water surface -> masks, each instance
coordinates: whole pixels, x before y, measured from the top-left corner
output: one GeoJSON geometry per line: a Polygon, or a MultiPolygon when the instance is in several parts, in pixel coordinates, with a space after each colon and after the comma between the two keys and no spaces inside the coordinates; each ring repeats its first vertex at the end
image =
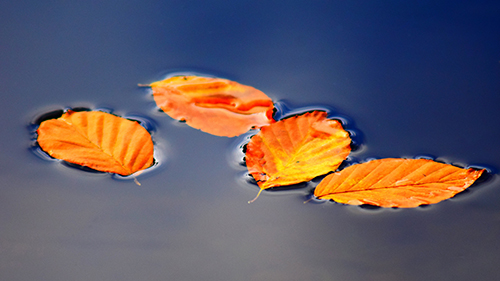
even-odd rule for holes
{"type": "Polygon", "coordinates": [[[493,280],[499,275],[500,183],[496,172],[499,168],[500,72],[499,5],[490,1],[427,1],[415,3],[388,1],[271,2],[239,1],[229,5],[222,1],[126,1],[115,2],[5,1],[0,4],[0,79],[2,132],[0,136],[0,280],[426,280],[493,280]],[[136,84],[148,84],[173,71],[193,71],[231,79],[257,88],[293,109],[320,105],[330,107],[362,135],[361,148],[352,155],[357,159],[429,155],[453,164],[488,166],[494,174],[486,181],[461,196],[425,208],[370,210],[328,202],[303,204],[313,187],[276,192],[264,192],[256,202],[247,205],[259,189],[244,179],[244,168],[234,164],[234,150],[241,139],[214,137],[184,125],[155,110],[151,96],[136,84]],[[44,113],[68,107],[109,108],[119,115],[144,116],[156,122],[153,136],[163,158],[160,166],[140,177],[141,188],[129,180],[118,180],[106,174],[88,173],[37,157],[31,149],[30,123],[44,113]]]}

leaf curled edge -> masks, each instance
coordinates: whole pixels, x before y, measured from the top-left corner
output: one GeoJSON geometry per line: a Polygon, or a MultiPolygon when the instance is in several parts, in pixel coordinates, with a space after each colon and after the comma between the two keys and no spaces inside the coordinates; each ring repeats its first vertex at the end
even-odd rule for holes
{"type": "Polygon", "coordinates": [[[328,175],[319,183],[313,194],[320,199],[329,199],[341,203],[355,205],[367,204],[385,207],[411,208],[426,204],[433,204],[452,197],[470,186],[480,177],[484,170],[466,169],[425,159],[405,159],[390,158],[375,160],[350,166],[338,172],[328,175]]]}

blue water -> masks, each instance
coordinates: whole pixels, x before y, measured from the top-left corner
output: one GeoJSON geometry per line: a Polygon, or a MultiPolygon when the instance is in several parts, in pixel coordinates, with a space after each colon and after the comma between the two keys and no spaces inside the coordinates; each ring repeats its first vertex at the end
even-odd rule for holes
{"type": "Polygon", "coordinates": [[[495,280],[500,273],[497,263],[500,257],[500,180],[496,173],[500,167],[500,109],[500,37],[500,5],[493,1],[325,1],[233,1],[125,1],[70,2],[52,1],[4,1],[0,3],[0,117],[3,122],[0,137],[0,280],[381,280],[495,280]],[[258,188],[247,180],[240,149],[245,137],[233,138],[216,137],[194,129],[158,111],[148,90],[136,85],[148,84],[176,71],[206,73],[255,87],[286,107],[285,115],[304,108],[326,108],[357,136],[358,148],[351,155],[353,162],[372,158],[428,156],[461,166],[473,165],[491,168],[491,176],[464,194],[425,208],[405,209],[371,209],[312,201],[304,205],[316,181],[299,188],[264,193],[252,204],[246,203],[256,195],[258,188]],[[116,115],[151,119],[159,166],[138,178],[142,186],[101,173],[90,173],[38,157],[32,151],[32,123],[46,112],[75,107],[112,109],[116,115]]]}

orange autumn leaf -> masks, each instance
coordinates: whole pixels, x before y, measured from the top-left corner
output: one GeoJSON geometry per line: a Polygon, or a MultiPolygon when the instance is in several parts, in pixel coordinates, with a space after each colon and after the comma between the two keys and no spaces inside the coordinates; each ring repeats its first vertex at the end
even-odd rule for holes
{"type": "Polygon", "coordinates": [[[261,127],[274,122],[272,118],[274,106],[272,100],[262,92],[252,87],[244,85],[225,79],[194,76],[176,76],[164,80],[155,82],[149,85],[153,91],[154,99],[158,107],[171,117],[177,120],[185,121],[187,125],[205,132],[218,136],[234,137],[242,134],[253,128],[261,127]]]}
{"type": "Polygon", "coordinates": [[[246,153],[245,157],[248,170],[257,182],[261,190],[277,186],[296,184],[302,182],[307,181],[336,169],[349,154],[351,140],[348,132],[343,129],[341,124],[336,120],[327,119],[327,113],[322,111],[315,111],[281,120],[268,126],[263,127],[259,133],[252,137],[246,148],[246,153]]]}
{"type": "Polygon", "coordinates": [[[72,163],[91,168],[95,170],[123,175],[129,175],[149,167],[153,164],[153,144],[150,133],[137,122],[99,111],[89,112],[80,112],[68,111],[59,118],[47,120],[41,123],[37,131],[38,135],[37,141],[41,148],[51,156],[72,163]]]}
{"type": "Polygon", "coordinates": [[[329,199],[341,203],[354,205],[369,204],[384,207],[412,208],[424,204],[433,204],[452,197],[470,186],[485,170],[466,169],[425,159],[381,159],[350,166],[338,172],[329,175],[323,179],[314,191],[314,195],[321,199],[329,199]]]}

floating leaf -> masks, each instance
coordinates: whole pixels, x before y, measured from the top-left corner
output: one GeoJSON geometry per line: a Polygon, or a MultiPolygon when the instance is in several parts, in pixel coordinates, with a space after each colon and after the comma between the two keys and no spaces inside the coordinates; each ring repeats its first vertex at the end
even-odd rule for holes
{"type": "Polygon", "coordinates": [[[335,170],[349,154],[351,140],[348,132],[343,129],[341,124],[336,120],[327,119],[327,113],[322,111],[315,111],[281,120],[268,126],[263,127],[259,133],[252,137],[246,148],[246,164],[250,173],[257,182],[261,190],[276,186],[289,185],[311,180],[315,177],[335,170]]]}
{"type": "Polygon", "coordinates": [[[275,122],[272,118],[274,106],[272,100],[262,92],[252,87],[240,84],[236,82],[219,78],[211,78],[195,76],[176,76],[150,84],[156,104],[167,114],[172,118],[186,122],[189,126],[214,135],[230,137],[237,136],[246,132],[253,128],[260,127],[275,122]]]}
{"type": "Polygon", "coordinates": [[[153,162],[153,143],[149,132],[137,122],[129,120],[107,113],[97,111],[91,112],[80,112],[68,111],[57,119],[52,119],[42,122],[37,130],[38,136],[37,140],[41,148],[52,157],[91,168],[95,170],[123,175],[129,175],[133,173],[150,167],[153,162]]]}
{"type": "Polygon", "coordinates": [[[323,179],[314,191],[314,195],[321,199],[331,199],[337,202],[354,205],[369,204],[384,207],[412,208],[424,204],[433,204],[452,197],[469,187],[485,170],[466,169],[425,159],[380,159],[348,167],[338,172],[329,175],[323,179]]]}

